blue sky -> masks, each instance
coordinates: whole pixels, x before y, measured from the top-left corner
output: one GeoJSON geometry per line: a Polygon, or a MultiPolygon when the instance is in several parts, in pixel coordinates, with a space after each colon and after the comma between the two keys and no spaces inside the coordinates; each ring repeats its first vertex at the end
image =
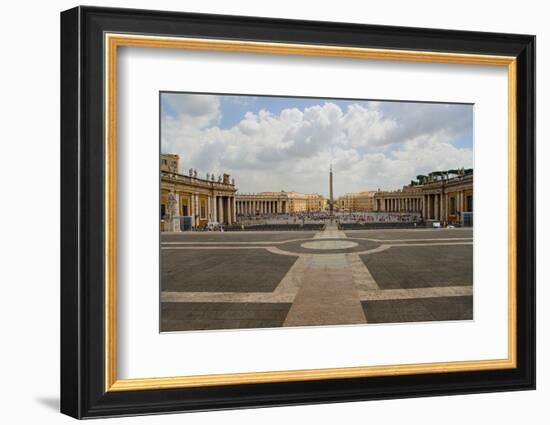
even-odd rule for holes
{"type": "Polygon", "coordinates": [[[161,152],[180,154],[182,172],[195,167],[199,174],[227,172],[233,176],[241,192],[290,190],[327,194],[326,176],[331,163],[335,172],[335,189],[338,195],[353,191],[400,188],[417,175],[437,170],[473,166],[473,105],[310,98],[161,93],[161,152]]]}

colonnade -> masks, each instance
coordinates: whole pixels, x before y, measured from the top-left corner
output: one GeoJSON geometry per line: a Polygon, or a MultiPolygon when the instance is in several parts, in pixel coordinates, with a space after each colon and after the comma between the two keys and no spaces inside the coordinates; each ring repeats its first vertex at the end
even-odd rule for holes
{"type": "Polygon", "coordinates": [[[264,214],[273,214],[284,213],[288,212],[287,201],[279,200],[236,200],[236,210],[238,215],[253,215],[257,213],[264,214]]]}
{"type": "Polygon", "coordinates": [[[422,211],[422,205],[423,201],[421,197],[406,197],[400,198],[396,197],[387,198],[377,199],[376,205],[377,211],[382,212],[418,212],[422,211]]]}
{"type": "Polygon", "coordinates": [[[196,211],[199,218],[203,220],[207,218],[212,221],[227,224],[231,224],[236,222],[236,201],[234,196],[218,196],[216,195],[208,197],[208,214],[202,212],[199,202],[199,195],[194,194],[192,197],[192,211],[196,211]]]}
{"type": "Polygon", "coordinates": [[[458,190],[446,192],[441,191],[437,192],[423,194],[413,197],[404,196],[400,197],[395,196],[391,197],[381,197],[376,199],[376,211],[383,212],[397,212],[401,213],[412,212],[420,212],[425,220],[447,221],[451,220],[455,220],[462,216],[464,212],[468,211],[466,190],[458,190]]]}
{"type": "Polygon", "coordinates": [[[438,193],[428,194],[424,195],[424,207],[422,211],[422,214],[425,219],[432,220],[440,220],[445,221],[449,220],[449,216],[462,216],[462,214],[468,210],[466,203],[466,197],[464,189],[456,192],[438,193]],[[452,203],[454,198],[454,206],[452,203]]]}

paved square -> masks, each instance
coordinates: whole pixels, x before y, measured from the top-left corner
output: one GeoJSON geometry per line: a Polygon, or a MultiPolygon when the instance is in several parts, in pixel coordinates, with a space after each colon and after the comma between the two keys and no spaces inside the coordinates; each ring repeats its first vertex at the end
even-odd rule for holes
{"type": "Polygon", "coordinates": [[[472,266],[473,244],[471,229],[354,230],[344,232],[329,223],[323,231],[195,232],[163,234],[161,250],[161,331],[176,331],[330,325],[458,320],[470,320],[473,316],[472,266]]]}
{"type": "Polygon", "coordinates": [[[161,331],[181,331],[202,329],[203,330],[232,329],[281,327],[290,309],[291,303],[182,303],[168,303],[162,303],[161,315],[162,319],[161,331]]]}
{"type": "Polygon", "coordinates": [[[276,255],[263,249],[256,249],[246,250],[242,249],[226,250],[217,249],[201,250],[191,248],[183,250],[164,250],[161,256],[161,273],[162,291],[193,292],[270,292],[274,290],[296,260],[296,257],[276,255]]]}
{"type": "Polygon", "coordinates": [[[411,322],[437,321],[454,320],[469,320],[473,319],[473,296],[457,296],[455,297],[439,297],[412,299],[403,299],[372,301],[364,301],[362,304],[368,323],[411,322]]]}
{"type": "Polygon", "coordinates": [[[393,248],[375,255],[364,255],[360,257],[372,274],[378,285],[382,289],[433,287],[472,285],[473,278],[472,273],[473,245],[428,246],[402,246],[393,248]]]}

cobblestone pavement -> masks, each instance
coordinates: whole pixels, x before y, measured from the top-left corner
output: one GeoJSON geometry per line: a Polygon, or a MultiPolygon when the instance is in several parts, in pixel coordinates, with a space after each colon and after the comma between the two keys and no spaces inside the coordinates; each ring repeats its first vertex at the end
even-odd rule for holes
{"type": "Polygon", "coordinates": [[[322,232],[207,232],[163,234],[161,250],[161,331],[174,331],[355,324],[456,320],[471,320],[473,316],[473,234],[471,229],[435,229],[339,231],[336,226],[330,225],[322,232]]]}

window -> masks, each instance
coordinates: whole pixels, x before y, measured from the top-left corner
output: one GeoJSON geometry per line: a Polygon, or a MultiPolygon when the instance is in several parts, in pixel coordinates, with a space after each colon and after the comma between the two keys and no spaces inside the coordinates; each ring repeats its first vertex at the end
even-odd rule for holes
{"type": "Polygon", "coordinates": [[[161,209],[160,214],[161,218],[165,217],[166,213],[166,206],[165,204],[161,204],[161,209]]]}
{"type": "Polygon", "coordinates": [[[455,197],[451,197],[450,200],[450,213],[451,215],[455,215],[456,213],[456,199],[455,197]]]}

